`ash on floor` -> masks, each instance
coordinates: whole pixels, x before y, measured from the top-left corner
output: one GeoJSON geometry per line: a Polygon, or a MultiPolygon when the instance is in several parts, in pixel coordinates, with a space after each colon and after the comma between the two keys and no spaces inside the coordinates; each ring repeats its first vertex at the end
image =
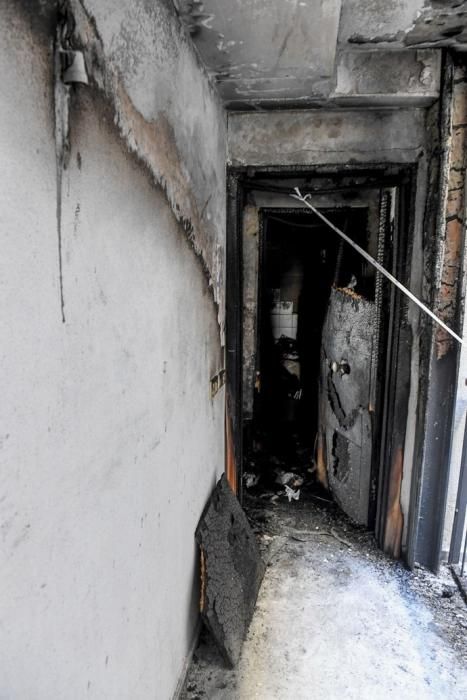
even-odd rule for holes
{"type": "Polygon", "coordinates": [[[181,696],[182,700],[311,700],[350,700],[375,700],[396,697],[400,700],[464,700],[467,695],[467,609],[448,569],[443,569],[438,577],[420,569],[410,573],[399,563],[388,559],[377,549],[370,534],[354,526],[333,506],[308,501],[273,505],[249,498],[246,511],[257,534],[267,566],[256,609],[238,667],[234,670],[227,669],[208,636],[203,631],[181,696]]]}

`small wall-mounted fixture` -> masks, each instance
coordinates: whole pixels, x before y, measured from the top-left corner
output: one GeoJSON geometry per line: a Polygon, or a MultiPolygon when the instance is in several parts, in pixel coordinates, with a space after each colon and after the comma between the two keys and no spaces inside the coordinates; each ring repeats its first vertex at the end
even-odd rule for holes
{"type": "Polygon", "coordinates": [[[72,84],[79,83],[87,85],[89,82],[83,52],[75,50],[67,50],[65,51],[61,51],[62,61],[62,79],[65,84],[72,84]]]}
{"type": "Polygon", "coordinates": [[[220,389],[225,383],[225,369],[221,369],[219,373],[212,377],[210,381],[211,393],[211,398],[214,398],[220,389]]]}

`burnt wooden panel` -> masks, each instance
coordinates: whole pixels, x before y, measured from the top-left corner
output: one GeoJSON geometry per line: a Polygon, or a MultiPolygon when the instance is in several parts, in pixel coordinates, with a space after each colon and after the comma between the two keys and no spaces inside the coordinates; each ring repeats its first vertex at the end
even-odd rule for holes
{"type": "Polygon", "coordinates": [[[264,567],[254,533],[251,529],[245,514],[230,487],[224,474],[219,481],[208,503],[199,523],[196,533],[196,538],[201,550],[201,599],[200,603],[202,618],[213,637],[226,662],[232,667],[236,665],[254,610],[259,589],[264,571],[264,567]]]}
{"type": "MultiPolygon", "coordinates": [[[[433,152],[430,185],[428,192],[424,230],[425,297],[430,298],[434,311],[458,334],[464,313],[462,300],[465,229],[464,219],[467,128],[467,72],[463,58],[448,53],[444,62],[441,109],[433,115],[436,127],[431,129],[431,138],[437,147],[433,152]]],[[[452,430],[458,371],[459,347],[439,326],[422,322],[421,345],[421,373],[414,467],[412,482],[407,561],[411,567],[417,562],[437,572],[440,566],[449,478],[449,470],[452,430]]]]}
{"type": "Polygon", "coordinates": [[[225,421],[225,441],[226,463],[226,474],[227,480],[233,492],[236,494],[238,493],[237,466],[235,458],[235,451],[233,438],[232,423],[228,410],[228,406],[226,406],[225,421]]]}
{"type": "Polygon", "coordinates": [[[386,526],[384,536],[384,551],[395,558],[399,558],[401,553],[401,549],[404,521],[400,498],[401,492],[403,469],[403,447],[398,447],[395,454],[395,460],[391,465],[389,479],[388,508],[386,518],[386,526]]]}
{"type": "MultiPolygon", "coordinates": [[[[327,474],[328,482],[336,500],[344,511],[355,521],[361,524],[368,524],[369,496],[372,456],[372,422],[369,410],[371,399],[371,365],[373,349],[375,304],[347,290],[332,289],[322,335],[322,364],[320,394],[320,433],[325,436],[327,474]]],[[[325,444],[321,436],[319,444],[325,444]]]]}
{"type": "Polygon", "coordinates": [[[243,205],[243,192],[236,176],[231,173],[228,178],[227,199],[226,276],[226,373],[227,448],[228,450],[226,467],[229,471],[231,483],[235,485],[238,498],[242,500],[243,425],[242,343],[242,265],[241,212],[243,205]],[[233,477],[233,471],[237,472],[234,481],[233,477]]]}

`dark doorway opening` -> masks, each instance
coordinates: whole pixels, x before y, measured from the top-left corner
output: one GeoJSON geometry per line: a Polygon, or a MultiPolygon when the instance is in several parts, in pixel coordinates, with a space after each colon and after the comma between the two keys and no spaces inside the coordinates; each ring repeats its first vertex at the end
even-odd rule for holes
{"type": "MultiPolygon", "coordinates": [[[[255,387],[253,419],[245,445],[246,472],[252,468],[252,479],[257,482],[259,492],[273,492],[272,499],[283,489],[289,499],[318,495],[329,499],[333,490],[324,490],[329,486],[327,473],[319,463],[320,446],[328,433],[334,443],[329,455],[334,460],[336,481],[342,481],[344,490],[353,488],[352,479],[368,491],[360,497],[360,523],[368,525],[375,511],[376,487],[375,455],[369,445],[357,453],[351,451],[347,463],[341,453],[348,434],[357,444],[365,427],[361,414],[367,413],[371,402],[369,386],[376,376],[370,363],[378,361],[367,330],[367,354],[360,363],[358,380],[364,384],[361,394],[369,396],[356,404],[354,383],[349,376],[358,363],[344,351],[338,359],[337,377],[344,378],[340,385],[341,398],[335,388],[337,380],[330,379],[335,396],[330,399],[333,411],[341,421],[344,431],[329,429],[323,398],[329,391],[328,366],[337,361],[329,359],[323,332],[327,318],[331,312],[331,293],[337,293],[354,309],[360,302],[367,327],[373,337],[373,325],[381,322],[381,314],[376,314],[375,303],[376,277],[374,268],[324,223],[305,210],[271,210],[262,211],[261,242],[258,294],[257,379],[255,387]],[[351,458],[353,474],[346,473],[351,458]],[[352,433],[350,422],[358,422],[352,433]]],[[[362,206],[324,209],[325,215],[364,249],[372,251],[377,249],[379,228],[370,225],[368,208],[362,206]]],[[[365,429],[371,442],[376,425],[365,429]]],[[[350,498],[344,491],[344,506],[350,498]]]]}
{"type": "MultiPolygon", "coordinates": [[[[232,424],[231,443],[240,501],[247,495],[273,497],[282,485],[275,482],[275,469],[282,458],[274,454],[278,449],[287,452],[287,440],[283,441],[265,424],[275,399],[266,400],[268,367],[264,368],[264,350],[274,334],[267,301],[263,303],[268,238],[283,222],[273,222],[272,217],[287,219],[287,229],[301,229],[301,224],[321,224],[309,210],[291,206],[289,197],[295,187],[310,194],[315,205],[340,228],[344,229],[406,286],[410,286],[415,170],[412,166],[363,165],[343,171],[337,166],[321,166],[312,170],[302,167],[230,168],[228,182],[226,367],[227,415],[232,424]],[[258,471],[270,481],[259,489],[256,479],[258,471]]],[[[368,486],[367,527],[374,531],[379,546],[394,557],[400,557],[404,521],[400,499],[410,384],[412,335],[407,313],[407,300],[378,274],[372,281],[371,271],[359,268],[355,287],[343,278],[348,261],[342,267],[342,276],[331,283],[330,300],[334,305],[334,323],[326,317],[328,339],[345,336],[352,314],[345,314],[347,304],[354,294],[356,305],[374,306],[381,311],[375,323],[371,378],[367,381],[358,381],[358,374],[349,359],[361,356],[350,346],[341,352],[342,342],[327,342],[320,369],[321,393],[324,385],[328,387],[327,397],[339,395],[340,385],[353,381],[356,386],[372,386],[370,396],[366,397],[366,436],[357,447],[371,447],[371,469],[368,486]]],[[[344,483],[348,476],[344,457],[356,446],[355,435],[346,435],[346,431],[357,429],[346,418],[348,412],[354,418],[356,412],[344,406],[346,417],[339,408],[339,402],[328,401],[325,423],[329,439],[316,446],[316,404],[307,408],[308,417],[304,419],[307,397],[302,390],[300,409],[285,415],[289,424],[285,434],[298,436],[301,443],[285,466],[296,469],[297,461],[316,476],[317,463],[344,483]]],[[[339,237],[318,227],[317,236],[325,235],[327,264],[339,255],[339,237]]],[[[312,348],[299,381],[310,386],[317,372],[312,348]]],[[[330,496],[337,500],[336,489],[321,494],[328,500],[330,496]]],[[[323,312],[319,302],[312,307],[317,317],[323,312]]],[[[275,413],[271,424],[283,425],[275,413]]],[[[275,292],[269,292],[269,305],[275,292]]]]}

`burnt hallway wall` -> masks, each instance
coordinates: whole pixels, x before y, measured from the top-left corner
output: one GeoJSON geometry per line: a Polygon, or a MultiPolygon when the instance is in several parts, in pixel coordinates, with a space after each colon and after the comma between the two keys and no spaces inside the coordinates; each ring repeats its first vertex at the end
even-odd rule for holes
{"type": "Polygon", "coordinates": [[[56,3],[7,1],[0,5],[0,58],[3,76],[0,106],[0,142],[2,181],[0,190],[2,309],[1,491],[2,577],[0,651],[0,696],[7,698],[128,698],[168,700],[173,695],[193,639],[198,610],[197,565],[194,530],[209,493],[224,467],[224,390],[210,398],[210,378],[222,368],[225,134],[223,109],[166,2],[88,2],[74,5],[78,33],[83,41],[91,85],[71,89],[69,99],[69,141],[62,168],[57,169],[53,72],[53,45],[57,15],[56,3]]]}

